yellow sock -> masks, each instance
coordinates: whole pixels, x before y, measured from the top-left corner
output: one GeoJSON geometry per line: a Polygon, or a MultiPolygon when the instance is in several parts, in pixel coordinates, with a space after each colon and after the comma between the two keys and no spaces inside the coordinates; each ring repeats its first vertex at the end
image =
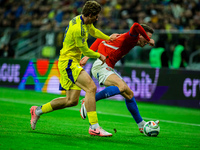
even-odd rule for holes
{"type": "Polygon", "coordinates": [[[92,112],[87,112],[88,117],[90,125],[91,124],[92,125],[98,123],[98,120],[96,111],[90,111],[92,112]]]}
{"type": "Polygon", "coordinates": [[[43,113],[47,113],[53,111],[53,109],[50,103],[51,102],[47,103],[41,106],[43,107],[41,109],[43,113]]]}

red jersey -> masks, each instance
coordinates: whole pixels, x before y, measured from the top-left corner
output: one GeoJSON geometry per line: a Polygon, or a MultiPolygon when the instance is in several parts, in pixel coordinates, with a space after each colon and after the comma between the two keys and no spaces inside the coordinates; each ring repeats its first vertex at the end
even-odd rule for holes
{"type": "Polygon", "coordinates": [[[148,41],[150,41],[150,39],[140,24],[136,23],[135,22],[127,33],[120,34],[120,35],[116,40],[112,41],[107,41],[100,39],[98,39],[91,45],[90,49],[92,49],[94,51],[99,50],[97,51],[105,56],[109,56],[108,57],[106,60],[107,65],[111,67],[112,68],[114,68],[115,65],[117,61],[118,61],[124,56],[134,47],[135,47],[139,39],[139,34],[140,34],[148,41]]]}

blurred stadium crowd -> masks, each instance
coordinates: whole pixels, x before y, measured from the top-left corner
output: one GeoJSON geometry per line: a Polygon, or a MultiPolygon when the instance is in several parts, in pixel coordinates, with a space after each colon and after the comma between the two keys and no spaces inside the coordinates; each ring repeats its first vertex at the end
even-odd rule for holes
{"type": "MultiPolygon", "coordinates": [[[[196,33],[200,28],[200,0],[95,0],[102,5],[102,10],[99,16],[99,21],[95,24],[96,28],[104,31],[112,29],[112,31],[126,31],[131,27],[134,22],[144,23],[152,27],[158,31],[164,31],[165,33],[155,34],[156,47],[162,45],[165,49],[170,60],[172,60],[174,48],[177,44],[182,44],[184,47],[186,52],[183,56],[187,56],[187,62],[188,62],[190,54],[200,49],[200,44],[198,39],[200,39],[200,32],[196,33]],[[196,31],[189,34],[179,34],[183,31],[190,31],[196,31]],[[176,34],[172,34],[175,30],[176,34]]],[[[14,48],[10,44],[10,42],[19,37],[19,31],[25,42],[28,42],[24,39],[29,39],[33,35],[26,32],[35,30],[41,32],[52,31],[56,33],[47,33],[45,38],[42,39],[48,41],[53,41],[45,45],[56,46],[56,55],[58,55],[62,45],[62,41],[63,33],[70,20],[77,15],[81,14],[82,7],[87,0],[8,0],[0,0],[0,53],[0,57],[14,57],[16,50],[19,44],[14,48]],[[13,29],[18,32],[11,32],[8,29],[13,29]],[[49,36],[55,37],[54,41],[49,36]]],[[[143,53],[139,48],[136,48],[129,58],[131,60],[143,59],[143,62],[149,58],[144,55],[149,55],[150,50],[149,46],[147,51],[143,53]]],[[[200,62],[200,52],[195,61],[200,62]]],[[[92,42],[89,38],[88,45],[92,42]]],[[[105,34],[111,34],[110,32],[105,34]]],[[[46,43],[50,42],[43,42],[46,43]]]]}
{"type": "MultiPolygon", "coordinates": [[[[102,11],[98,21],[97,28],[102,29],[129,29],[133,22],[146,23],[150,25],[155,29],[175,29],[179,30],[188,29],[200,29],[200,0],[97,0],[102,6],[102,11]]],[[[15,28],[21,30],[29,30],[34,28],[45,29],[56,29],[65,28],[68,24],[71,18],[81,13],[82,7],[86,0],[44,0],[0,0],[0,27],[10,27],[15,28]]]]}

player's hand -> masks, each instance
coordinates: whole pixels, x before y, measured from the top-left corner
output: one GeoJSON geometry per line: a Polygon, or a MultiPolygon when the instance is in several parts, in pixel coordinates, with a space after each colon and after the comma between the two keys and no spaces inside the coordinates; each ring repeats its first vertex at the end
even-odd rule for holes
{"type": "Polygon", "coordinates": [[[80,61],[80,65],[81,67],[85,66],[85,65],[87,62],[89,58],[90,57],[84,56],[80,61]]]}
{"type": "Polygon", "coordinates": [[[149,42],[148,42],[150,46],[153,46],[151,47],[155,46],[155,41],[152,39],[151,38],[149,42]]]}
{"type": "Polygon", "coordinates": [[[106,57],[103,55],[101,53],[99,58],[102,62],[101,66],[102,65],[107,61],[105,60],[109,57],[108,56],[106,57]]]}
{"type": "Polygon", "coordinates": [[[112,41],[116,39],[121,35],[117,33],[113,33],[115,34],[110,35],[110,41],[112,41]]]}

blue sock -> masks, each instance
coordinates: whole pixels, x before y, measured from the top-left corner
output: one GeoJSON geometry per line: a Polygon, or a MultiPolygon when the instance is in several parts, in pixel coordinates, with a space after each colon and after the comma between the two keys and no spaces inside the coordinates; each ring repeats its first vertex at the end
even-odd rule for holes
{"type": "Polygon", "coordinates": [[[108,87],[107,87],[103,90],[97,93],[96,94],[96,98],[95,96],[96,100],[97,102],[98,100],[113,96],[121,93],[120,92],[120,91],[118,87],[116,86],[110,86],[108,87]]]}
{"type": "Polygon", "coordinates": [[[134,95],[133,98],[129,100],[130,99],[125,99],[126,105],[129,111],[133,117],[137,124],[138,123],[139,123],[143,120],[139,112],[136,101],[135,100],[134,95]]]}

